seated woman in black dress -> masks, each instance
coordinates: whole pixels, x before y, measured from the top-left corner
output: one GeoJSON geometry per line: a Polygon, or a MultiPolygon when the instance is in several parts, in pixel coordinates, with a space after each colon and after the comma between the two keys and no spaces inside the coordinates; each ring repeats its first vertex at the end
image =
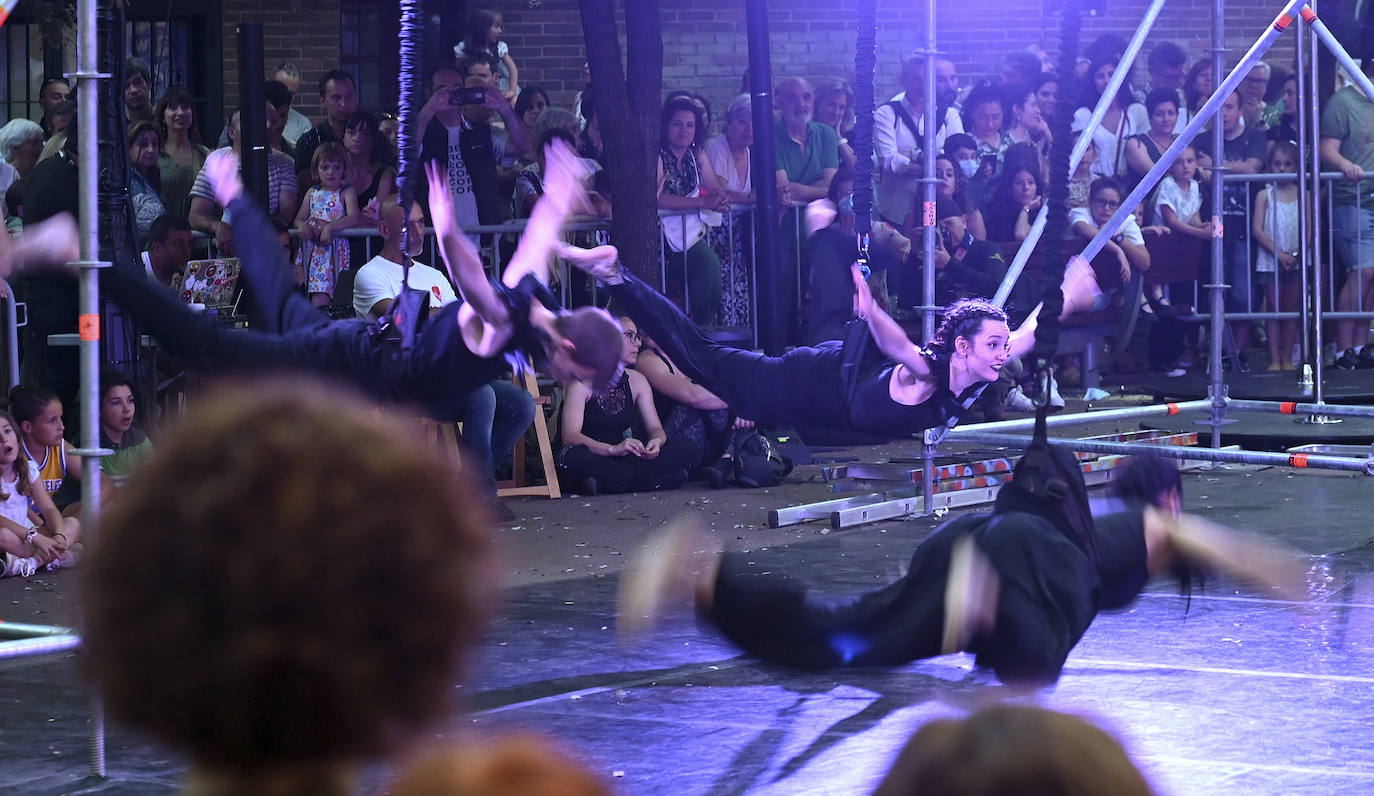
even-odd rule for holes
{"type": "Polygon", "coordinates": [[[584,494],[617,493],[679,488],[688,481],[688,469],[699,463],[700,452],[696,444],[684,439],[668,439],[654,405],[652,390],[644,376],[628,367],[636,361],[640,347],[640,339],[632,321],[623,319],[624,341],[622,349],[622,370],[606,388],[595,391],[579,381],[568,385],[561,412],[561,433],[563,445],[559,455],[559,469],[566,488],[584,494]]]}
{"type": "MultiPolygon", "coordinates": [[[[589,250],[560,245],[559,254],[607,285],[616,305],[646,330],[688,377],[722,399],[733,411],[758,423],[862,433],[891,439],[907,437],[957,418],[985,384],[996,380],[1006,359],[1028,353],[1034,343],[1035,311],[1012,333],[1004,311],[982,298],[952,303],[928,349],[915,345],[897,322],[877,306],[857,266],[852,269],[856,314],[867,321],[869,337],[852,343],[828,342],[815,347],[797,347],[778,357],[724,346],[709,340],[674,304],[619,266],[617,249],[608,245],[589,250]]],[[[1092,305],[1096,288],[1091,269],[1078,258],[1066,270],[1064,316],[1092,305]]]]}

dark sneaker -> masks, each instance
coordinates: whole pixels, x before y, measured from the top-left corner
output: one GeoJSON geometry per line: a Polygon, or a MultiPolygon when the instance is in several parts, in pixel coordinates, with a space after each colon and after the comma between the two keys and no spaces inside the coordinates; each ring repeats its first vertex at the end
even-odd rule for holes
{"type": "Polygon", "coordinates": [[[1348,349],[1341,354],[1333,363],[1334,368],[1346,370],[1354,370],[1360,367],[1360,358],[1352,349],[1348,349]]]}
{"type": "Polygon", "coordinates": [[[1374,369],[1374,346],[1366,345],[1357,356],[1357,362],[1356,367],[1359,369],[1374,369]]]}

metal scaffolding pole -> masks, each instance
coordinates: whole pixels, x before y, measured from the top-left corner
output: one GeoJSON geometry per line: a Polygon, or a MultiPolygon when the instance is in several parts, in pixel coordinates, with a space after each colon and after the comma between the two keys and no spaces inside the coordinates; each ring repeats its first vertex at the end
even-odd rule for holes
{"type": "MultiPolygon", "coordinates": [[[[1147,417],[1176,415],[1184,411],[1209,408],[1211,399],[1198,399],[1185,402],[1120,408],[1089,412],[1055,415],[1047,417],[1046,424],[1048,428],[1060,427],[1093,422],[1114,421],[1147,417]]],[[[958,426],[941,435],[946,439],[963,441],[968,433],[1004,432],[1034,429],[1035,417],[958,426]]],[[[925,433],[931,437],[937,430],[932,428],[925,433]]]]}
{"type": "MultiPolygon", "coordinates": [[[[1374,475],[1374,456],[1363,459],[1293,453],[1279,453],[1127,443],[1119,443],[1074,439],[1052,438],[1048,442],[1075,451],[1115,454],[1134,454],[1142,452],[1152,452],[1168,458],[1239,464],[1279,466],[1314,469],[1329,469],[1374,475]]],[[[1032,438],[1018,435],[979,432],[964,435],[966,441],[1025,449],[1030,443],[1032,438]]]]}
{"type": "MultiPolygon", "coordinates": [[[[1210,419],[1212,448],[1220,448],[1220,431],[1225,415],[1225,402],[1222,363],[1222,342],[1225,325],[1224,310],[1226,283],[1224,255],[1224,239],[1221,226],[1223,218],[1224,202],[1223,192],[1224,136],[1223,126],[1219,120],[1213,124],[1212,135],[1211,207],[1213,227],[1211,246],[1212,263],[1210,284],[1211,296],[1209,379],[1209,392],[1212,403],[1210,419]]],[[[1213,0],[1212,41],[1213,75],[1221,75],[1224,67],[1224,0],[1213,0]]],[[[1240,69],[1244,62],[1228,78],[1238,83],[1249,71],[1240,69]]],[[[1224,99],[1231,93],[1218,90],[1211,100],[1224,99]]],[[[1243,352],[1236,351],[1237,371],[1243,352]]],[[[1186,130],[1180,140],[1188,135],[1186,130]]]]}
{"type": "MultiPolygon", "coordinates": [[[[936,0],[925,0],[926,19],[925,54],[925,86],[923,158],[923,200],[922,211],[924,266],[922,270],[923,284],[922,302],[924,306],[922,318],[923,340],[929,341],[934,337],[935,325],[934,308],[936,304],[935,268],[936,226],[936,185],[933,179],[935,169],[936,113],[938,109],[935,69],[937,40],[936,35],[936,0]]],[[[922,448],[922,459],[926,473],[933,471],[935,444],[927,442],[922,448]]],[[[933,482],[926,477],[921,485],[926,507],[932,504],[933,482]]]]}
{"type": "MultiPolygon", "coordinates": [[[[1089,120],[1077,140],[1070,159],[1069,174],[1065,177],[1070,179],[1085,154],[1092,139],[1093,132],[1101,123],[1126,78],[1133,63],[1141,49],[1145,39],[1162,10],[1165,0],[1152,0],[1102,94],[1093,110],[1089,120]]],[[[1043,233],[1048,218],[1048,205],[1043,203],[1028,234],[1007,269],[1006,274],[992,301],[999,307],[1004,305],[1043,233]]],[[[928,332],[926,340],[932,336],[928,332]]]]}
{"type": "MultiPolygon", "coordinates": [[[[1307,36],[1308,75],[1307,119],[1310,153],[1304,152],[1304,156],[1310,155],[1309,213],[1311,228],[1314,232],[1321,229],[1321,184],[1319,82],[1319,48],[1313,27],[1310,23],[1302,34],[1307,36]]],[[[1311,261],[1312,301],[1312,333],[1313,347],[1311,363],[1312,371],[1313,400],[1317,404],[1324,404],[1324,362],[1323,297],[1325,276],[1319,243],[1313,242],[1311,261]]],[[[1321,422],[1321,417],[1313,417],[1311,422],[1321,422]]],[[[1304,65],[1299,64],[1299,72],[1304,65]]]]}
{"type": "Polygon", "coordinates": [[[1308,24],[1314,36],[1324,44],[1337,61],[1347,72],[1365,95],[1374,103],[1374,82],[1364,72],[1327,26],[1317,15],[1315,8],[1315,0],[1311,0],[1310,4],[1301,11],[1302,20],[1308,24]]]}
{"type": "Polygon", "coordinates": [[[1283,402],[1240,399],[1228,399],[1228,408],[1235,410],[1273,412],[1292,415],[1314,415],[1360,417],[1374,417],[1374,406],[1317,403],[1283,402]]]}
{"type": "MultiPolygon", "coordinates": [[[[99,148],[99,111],[100,81],[112,77],[99,71],[98,45],[97,0],[79,0],[77,24],[78,70],[73,74],[78,104],[77,120],[80,262],[78,306],[81,389],[81,448],[76,452],[83,460],[82,489],[83,519],[88,529],[97,526],[100,512],[100,474],[98,378],[100,362],[99,268],[109,265],[98,260],[100,247],[98,206],[99,148]]],[[[90,705],[89,758],[91,773],[103,777],[106,773],[103,705],[98,694],[92,692],[90,705]]]]}
{"type": "MultiPolygon", "coordinates": [[[[1298,208],[1300,303],[1300,334],[1302,367],[1298,371],[1298,385],[1304,393],[1312,388],[1312,373],[1309,369],[1313,350],[1310,326],[1310,303],[1308,299],[1310,284],[1310,268],[1314,260],[1310,250],[1317,245],[1317,232],[1313,225],[1310,205],[1313,200],[1309,183],[1301,174],[1301,166],[1311,145],[1306,124],[1307,112],[1304,101],[1310,91],[1315,90],[1315,76],[1308,76],[1304,71],[1308,33],[1300,20],[1296,34],[1296,67],[1294,75],[1298,108],[1294,108],[1298,137],[1298,203],[1298,208]]],[[[1290,352],[1282,352],[1287,357],[1290,352]]]]}

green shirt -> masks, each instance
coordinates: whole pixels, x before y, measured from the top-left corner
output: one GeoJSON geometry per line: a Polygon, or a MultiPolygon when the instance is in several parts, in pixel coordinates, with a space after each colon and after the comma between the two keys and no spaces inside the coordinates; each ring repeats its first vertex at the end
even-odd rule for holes
{"type": "MultiPolygon", "coordinates": [[[[1374,171],[1374,104],[1356,87],[1348,86],[1333,94],[1323,110],[1320,121],[1320,137],[1340,139],[1340,154],[1366,171],[1374,171]]],[[[1334,182],[1332,190],[1334,202],[1354,205],[1358,193],[1364,197],[1363,203],[1366,208],[1374,208],[1374,179],[1363,179],[1358,184],[1342,178],[1334,182]]]]}
{"type": "Polygon", "coordinates": [[[824,170],[839,168],[838,136],[832,127],[813,121],[808,123],[805,149],[788,135],[784,121],[778,120],[775,124],[775,158],[776,170],[783,171],[791,182],[806,185],[814,184],[822,178],[824,170]]]}
{"type": "Polygon", "coordinates": [[[143,432],[131,427],[124,435],[120,443],[115,443],[101,430],[100,445],[115,451],[112,455],[101,458],[102,471],[113,479],[119,484],[131,475],[141,461],[152,453],[152,443],[143,432]]]}

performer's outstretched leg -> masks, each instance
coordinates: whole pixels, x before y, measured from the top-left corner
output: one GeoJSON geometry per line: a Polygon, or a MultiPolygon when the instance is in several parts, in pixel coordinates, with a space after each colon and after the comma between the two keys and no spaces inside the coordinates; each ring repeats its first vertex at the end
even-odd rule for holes
{"type": "Polygon", "coordinates": [[[240,195],[229,203],[228,211],[247,289],[263,320],[262,332],[282,334],[296,329],[318,327],[330,321],[301,294],[291,277],[292,272],[274,228],[260,207],[248,197],[240,195]]]}

